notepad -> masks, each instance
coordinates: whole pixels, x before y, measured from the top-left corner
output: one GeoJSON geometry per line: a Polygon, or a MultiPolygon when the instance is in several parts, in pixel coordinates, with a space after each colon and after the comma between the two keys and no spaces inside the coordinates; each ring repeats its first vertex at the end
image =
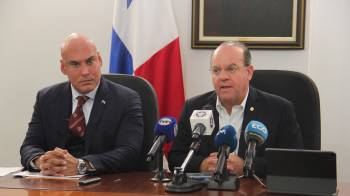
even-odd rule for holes
{"type": "Polygon", "coordinates": [[[4,176],[16,171],[20,170],[23,168],[21,167],[0,167],[0,176],[4,176]]]}
{"type": "Polygon", "coordinates": [[[49,176],[41,174],[40,172],[35,172],[23,171],[13,174],[13,175],[17,177],[29,177],[34,178],[51,179],[58,179],[73,180],[77,180],[86,175],[81,175],[65,176],[49,176]]]}

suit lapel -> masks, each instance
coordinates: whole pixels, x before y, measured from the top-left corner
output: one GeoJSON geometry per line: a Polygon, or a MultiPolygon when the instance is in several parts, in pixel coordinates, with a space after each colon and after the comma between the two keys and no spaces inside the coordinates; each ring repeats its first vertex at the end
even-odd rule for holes
{"type": "Polygon", "coordinates": [[[52,112],[58,115],[56,119],[59,119],[59,125],[56,127],[59,127],[59,130],[57,139],[60,138],[59,147],[64,148],[66,144],[64,143],[66,142],[69,135],[68,124],[68,120],[71,113],[72,107],[72,94],[70,84],[68,81],[62,90],[63,92],[59,95],[61,96],[62,94],[62,98],[58,105],[57,111],[52,112]]]}
{"type": "Polygon", "coordinates": [[[106,106],[109,101],[108,92],[108,87],[106,82],[101,76],[101,81],[95,97],[92,109],[90,114],[89,121],[86,128],[85,135],[85,150],[87,150],[89,145],[90,145],[90,141],[89,138],[93,138],[93,135],[95,131],[96,133],[96,128],[98,123],[102,117],[105,110],[106,106]]]}
{"type": "Polygon", "coordinates": [[[219,115],[217,110],[216,109],[216,102],[217,96],[214,90],[212,94],[209,98],[208,101],[208,102],[211,108],[212,108],[214,121],[215,123],[215,127],[213,131],[212,135],[214,138],[219,129],[219,115]]]}
{"type": "Polygon", "coordinates": [[[242,124],[242,128],[240,136],[239,147],[238,153],[241,157],[244,156],[244,153],[247,147],[244,136],[245,128],[250,121],[255,119],[255,117],[257,114],[259,110],[258,99],[256,89],[250,86],[249,89],[249,93],[246,104],[244,112],[244,116],[242,124]]]}

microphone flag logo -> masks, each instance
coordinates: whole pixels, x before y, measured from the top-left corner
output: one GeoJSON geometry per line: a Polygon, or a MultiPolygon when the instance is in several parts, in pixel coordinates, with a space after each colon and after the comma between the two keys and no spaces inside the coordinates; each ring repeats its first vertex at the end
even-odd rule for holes
{"type": "Polygon", "coordinates": [[[169,118],[165,117],[159,120],[159,124],[165,126],[171,124],[172,120],[169,118]]]}

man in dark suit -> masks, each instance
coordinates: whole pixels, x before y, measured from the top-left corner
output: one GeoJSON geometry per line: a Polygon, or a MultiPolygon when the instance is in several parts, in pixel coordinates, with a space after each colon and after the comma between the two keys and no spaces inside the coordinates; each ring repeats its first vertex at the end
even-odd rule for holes
{"type": "Polygon", "coordinates": [[[130,170],[137,159],[142,147],[143,131],[143,125],[141,103],[139,96],[136,92],[128,88],[113,83],[101,77],[101,70],[102,62],[100,54],[91,40],[81,34],[73,33],[67,37],[61,47],[61,72],[68,77],[69,82],[60,83],[43,89],[38,92],[31,121],[25,138],[20,150],[21,156],[21,162],[25,169],[39,171],[45,175],[63,176],[90,173],[116,172],[130,170]]]}
{"type": "Polygon", "coordinates": [[[249,51],[245,45],[239,42],[223,42],[212,54],[210,70],[215,91],[209,92],[192,98],[186,101],[178,126],[179,131],[169,155],[169,164],[170,168],[181,166],[181,165],[187,154],[192,140],[192,133],[189,119],[193,111],[209,107],[213,108],[213,112],[215,124],[215,128],[211,135],[203,136],[199,151],[193,157],[186,169],[187,172],[203,172],[207,171],[211,172],[215,171],[218,158],[217,153],[218,149],[214,145],[214,138],[220,128],[226,125],[231,125],[235,128],[239,142],[237,149],[229,155],[227,162],[227,167],[228,171],[233,172],[239,175],[243,174],[244,158],[247,147],[244,137],[244,131],[247,124],[252,120],[259,121],[266,125],[269,135],[265,143],[261,146],[257,147],[256,157],[254,161],[254,169],[259,176],[265,176],[264,150],[266,147],[285,148],[303,148],[301,133],[295,115],[292,103],[284,98],[261,91],[249,85],[255,69],[251,63],[251,56],[249,51]]]}

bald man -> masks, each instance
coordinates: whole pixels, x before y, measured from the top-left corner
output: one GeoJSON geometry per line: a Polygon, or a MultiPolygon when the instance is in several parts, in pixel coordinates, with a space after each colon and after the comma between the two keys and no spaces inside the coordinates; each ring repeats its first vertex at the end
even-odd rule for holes
{"type": "Polygon", "coordinates": [[[67,76],[68,81],[45,88],[38,92],[31,120],[23,143],[20,149],[21,162],[25,169],[32,171],[40,171],[43,175],[62,176],[95,173],[106,173],[132,170],[141,151],[143,138],[143,119],[140,99],[138,94],[130,89],[111,82],[101,77],[102,59],[93,41],[81,34],[73,33],[66,38],[61,46],[61,53],[60,68],[62,73],[67,76]]]}

